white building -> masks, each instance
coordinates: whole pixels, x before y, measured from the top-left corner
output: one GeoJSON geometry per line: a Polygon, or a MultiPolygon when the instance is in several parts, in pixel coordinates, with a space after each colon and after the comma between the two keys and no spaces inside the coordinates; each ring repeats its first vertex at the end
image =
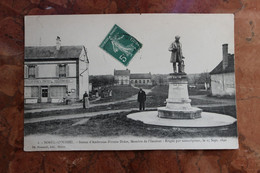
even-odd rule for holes
{"type": "Polygon", "coordinates": [[[131,71],[127,69],[125,70],[114,70],[114,75],[115,85],[148,85],[152,85],[152,77],[151,73],[135,73],[131,74],[130,72],[131,71]]]}
{"type": "Polygon", "coordinates": [[[211,84],[211,89],[212,95],[217,96],[221,96],[228,95],[232,96],[235,95],[235,83],[234,64],[234,54],[229,54],[228,51],[228,44],[223,44],[223,60],[210,72],[211,84]]]}
{"type": "Polygon", "coordinates": [[[152,77],[151,73],[132,73],[134,74],[130,74],[130,78],[131,84],[136,85],[152,85],[152,77]]]}
{"type": "Polygon", "coordinates": [[[24,95],[25,103],[60,102],[67,96],[70,100],[77,100],[81,99],[85,91],[89,92],[89,62],[86,50],[84,46],[61,46],[61,42],[59,37],[57,37],[57,42],[56,46],[41,46],[25,47],[24,77],[24,95]]]}
{"type": "Polygon", "coordinates": [[[130,83],[130,70],[126,69],[127,70],[114,70],[114,75],[115,85],[129,85],[130,83]]]}

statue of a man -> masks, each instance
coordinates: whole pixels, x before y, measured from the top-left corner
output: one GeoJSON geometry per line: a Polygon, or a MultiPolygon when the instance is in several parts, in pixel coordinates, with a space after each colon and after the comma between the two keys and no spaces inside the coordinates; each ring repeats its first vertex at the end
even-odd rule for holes
{"type": "Polygon", "coordinates": [[[171,53],[171,57],[170,62],[173,63],[173,69],[174,73],[177,73],[177,70],[176,63],[178,63],[178,73],[180,73],[184,72],[184,63],[183,58],[184,58],[182,54],[182,46],[179,40],[180,40],[180,36],[176,35],[178,36],[175,36],[175,41],[172,43],[171,44],[169,48],[169,51],[173,52],[171,53]]]}

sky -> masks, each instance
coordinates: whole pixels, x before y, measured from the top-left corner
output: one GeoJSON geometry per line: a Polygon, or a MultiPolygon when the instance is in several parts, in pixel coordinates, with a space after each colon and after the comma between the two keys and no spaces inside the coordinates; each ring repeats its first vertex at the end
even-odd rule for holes
{"type": "Polygon", "coordinates": [[[194,73],[210,72],[222,59],[222,44],[228,44],[229,48],[229,53],[234,53],[234,18],[233,14],[112,14],[108,15],[57,15],[35,16],[26,16],[25,21],[25,46],[55,46],[56,42],[56,37],[60,36],[62,46],[75,45],[83,45],[86,47],[88,56],[90,62],[89,67],[89,75],[96,75],[113,74],[114,69],[121,70],[126,69],[130,69],[132,73],[140,73],[165,74],[172,73],[172,65],[170,61],[171,52],[167,51],[170,45],[175,39],[175,35],[179,35],[182,46],[185,65],[185,72],[189,74],[194,73]],[[111,29],[116,24],[138,40],[143,46],[140,51],[136,54],[130,62],[127,67],[122,64],[113,57],[100,48],[99,46],[111,29]]]}

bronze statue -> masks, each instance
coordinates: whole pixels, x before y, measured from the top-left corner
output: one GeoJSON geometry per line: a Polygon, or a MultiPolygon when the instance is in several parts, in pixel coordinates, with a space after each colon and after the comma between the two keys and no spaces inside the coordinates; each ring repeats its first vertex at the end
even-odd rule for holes
{"type": "Polygon", "coordinates": [[[172,43],[171,44],[169,48],[169,51],[173,52],[171,53],[171,57],[170,62],[173,63],[173,69],[174,73],[177,73],[177,70],[176,63],[178,63],[178,73],[184,73],[184,62],[183,60],[184,58],[182,54],[182,46],[179,40],[180,40],[180,36],[176,35],[178,36],[175,36],[175,41],[172,43]]]}

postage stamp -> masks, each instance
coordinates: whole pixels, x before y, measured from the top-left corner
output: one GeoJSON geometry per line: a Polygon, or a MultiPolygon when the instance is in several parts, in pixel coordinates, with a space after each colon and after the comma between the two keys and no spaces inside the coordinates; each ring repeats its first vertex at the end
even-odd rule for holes
{"type": "Polygon", "coordinates": [[[109,54],[115,58],[124,65],[127,66],[136,53],[142,48],[142,44],[136,39],[121,28],[117,25],[115,24],[111,30],[105,38],[101,44],[100,47],[109,54]]]}

